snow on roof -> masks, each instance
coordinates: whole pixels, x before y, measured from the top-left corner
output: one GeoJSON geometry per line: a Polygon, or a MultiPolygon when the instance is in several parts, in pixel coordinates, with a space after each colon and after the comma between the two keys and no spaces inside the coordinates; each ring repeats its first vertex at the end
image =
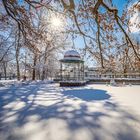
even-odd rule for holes
{"type": "Polygon", "coordinates": [[[66,52],[64,56],[64,57],[67,56],[71,55],[72,56],[76,56],[80,57],[80,55],[77,51],[73,50],[70,50],[66,52]]]}
{"type": "Polygon", "coordinates": [[[64,55],[64,59],[67,60],[81,60],[80,54],[75,50],[71,50],[67,51],[64,55]]]}

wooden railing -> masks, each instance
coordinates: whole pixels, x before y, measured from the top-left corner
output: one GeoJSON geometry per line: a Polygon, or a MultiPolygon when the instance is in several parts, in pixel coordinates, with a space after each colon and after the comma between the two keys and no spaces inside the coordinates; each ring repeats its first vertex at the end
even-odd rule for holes
{"type": "Polygon", "coordinates": [[[140,80],[140,73],[131,73],[121,74],[117,73],[115,74],[89,74],[85,75],[85,79],[136,79],[140,80]]]}

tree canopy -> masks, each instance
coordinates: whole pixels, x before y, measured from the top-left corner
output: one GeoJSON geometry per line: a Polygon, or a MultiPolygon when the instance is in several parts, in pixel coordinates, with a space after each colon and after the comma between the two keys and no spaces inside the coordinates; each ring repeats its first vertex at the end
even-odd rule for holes
{"type": "Polygon", "coordinates": [[[0,4],[1,9],[0,12],[0,28],[1,26],[0,35],[1,38],[0,47],[5,52],[0,55],[0,61],[3,61],[6,56],[11,49],[14,45],[18,63],[19,56],[18,55],[23,48],[25,53],[27,49],[33,56],[32,58],[34,62],[32,68],[36,68],[37,63],[43,62],[43,66],[48,60],[49,56],[55,56],[58,54],[58,50],[63,50],[68,44],[70,39],[73,43],[78,37],[82,38],[84,45],[81,49],[81,53],[85,56],[89,55],[90,57],[100,65],[102,69],[111,69],[116,70],[122,68],[125,73],[130,69],[134,70],[139,71],[140,67],[140,40],[138,36],[140,35],[140,1],[126,0],[124,8],[120,14],[119,9],[115,4],[113,0],[2,0],[0,4]],[[7,46],[4,44],[10,41],[7,46]],[[6,46],[4,49],[3,45],[6,46]]]}

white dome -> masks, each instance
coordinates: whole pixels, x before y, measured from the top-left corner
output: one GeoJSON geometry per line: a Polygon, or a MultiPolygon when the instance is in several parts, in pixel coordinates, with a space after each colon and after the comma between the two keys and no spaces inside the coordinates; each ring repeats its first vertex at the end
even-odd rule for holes
{"type": "Polygon", "coordinates": [[[64,58],[66,60],[81,60],[80,54],[76,51],[74,50],[70,50],[65,53],[64,58]]]}

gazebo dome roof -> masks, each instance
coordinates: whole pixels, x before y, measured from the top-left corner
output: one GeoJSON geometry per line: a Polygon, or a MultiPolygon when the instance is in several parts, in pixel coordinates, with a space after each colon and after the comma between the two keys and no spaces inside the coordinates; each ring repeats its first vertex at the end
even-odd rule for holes
{"type": "Polygon", "coordinates": [[[64,53],[64,58],[60,60],[61,62],[68,63],[84,63],[84,62],[81,58],[79,53],[77,51],[73,50],[68,50],[70,51],[66,51],[65,55],[64,53]]]}
{"type": "Polygon", "coordinates": [[[67,51],[64,55],[64,59],[67,60],[81,60],[80,54],[76,51],[74,50],[71,50],[67,51]]]}

